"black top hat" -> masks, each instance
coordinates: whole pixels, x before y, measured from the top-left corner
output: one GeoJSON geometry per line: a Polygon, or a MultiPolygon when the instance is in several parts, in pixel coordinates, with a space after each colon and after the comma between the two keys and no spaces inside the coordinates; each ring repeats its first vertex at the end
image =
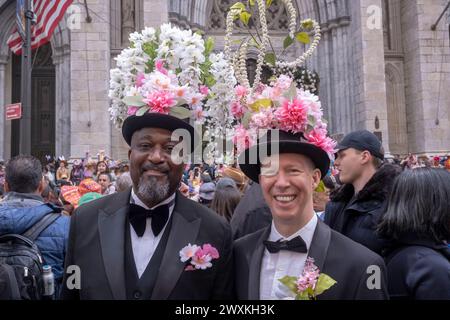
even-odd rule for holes
{"type": "Polygon", "coordinates": [[[131,145],[132,136],[135,132],[144,128],[156,128],[165,129],[173,132],[178,129],[182,129],[187,130],[191,138],[191,151],[194,151],[195,132],[194,128],[188,123],[188,119],[184,120],[170,115],[158,113],[147,113],[139,117],[134,115],[127,118],[124,122],[122,128],[122,134],[125,140],[130,147],[131,145]]]}
{"type": "Polygon", "coordinates": [[[259,179],[261,163],[260,156],[271,156],[272,154],[276,154],[277,150],[273,146],[278,143],[278,154],[294,153],[303,155],[311,159],[315,165],[321,172],[322,179],[326,176],[329,170],[330,164],[330,159],[327,153],[320,148],[308,142],[304,137],[302,133],[295,134],[279,130],[279,134],[278,138],[274,134],[274,130],[270,130],[266,136],[259,140],[259,143],[248,149],[239,156],[239,162],[240,168],[244,173],[248,177],[259,184],[259,179]],[[260,152],[261,148],[264,152],[260,152]]]}

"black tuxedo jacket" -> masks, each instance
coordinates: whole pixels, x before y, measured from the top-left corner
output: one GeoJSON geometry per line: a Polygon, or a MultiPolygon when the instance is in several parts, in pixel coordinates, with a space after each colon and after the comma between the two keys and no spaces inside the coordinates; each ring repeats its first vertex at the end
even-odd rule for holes
{"type": "MultiPolygon", "coordinates": [[[[177,193],[175,205],[172,215],[171,229],[151,298],[158,300],[186,300],[233,299],[233,282],[232,239],[231,230],[226,221],[210,210],[182,196],[177,193]],[[205,270],[184,271],[186,265],[180,261],[179,251],[188,244],[202,245],[209,243],[219,251],[220,258],[212,261],[213,267],[205,270]]],[[[71,274],[66,273],[63,284],[62,299],[126,300],[125,253],[125,228],[129,228],[126,218],[129,208],[131,189],[129,191],[108,196],[79,207],[72,216],[68,249],[66,257],[66,266],[77,265],[81,271],[81,289],[69,290],[66,284],[71,274]]]]}
{"type": "MultiPolygon", "coordinates": [[[[317,297],[320,300],[371,300],[388,299],[386,279],[386,268],[382,258],[368,249],[331,229],[319,220],[313,238],[308,255],[313,258],[320,271],[332,277],[338,283],[317,297]],[[378,265],[381,271],[380,277],[381,289],[370,290],[367,285],[367,280],[373,273],[367,273],[368,266],[378,265]]],[[[263,242],[269,238],[270,226],[236,241],[234,245],[235,281],[236,294],[239,300],[260,300],[260,275],[263,256],[265,249],[263,242]]]]}

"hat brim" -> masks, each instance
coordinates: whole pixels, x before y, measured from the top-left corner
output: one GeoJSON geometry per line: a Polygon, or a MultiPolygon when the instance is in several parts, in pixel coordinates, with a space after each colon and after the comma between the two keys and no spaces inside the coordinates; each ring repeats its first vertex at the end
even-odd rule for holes
{"type": "Polygon", "coordinates": [[[188,131],[190,135],[191,139],[191,151],[193,152],[195,144],[194,145],[195,137],[195,131],[193,127],[186,121],[173,116],[164,114],[156,113],[147,113],[141,116],[131,116],[126,119],[123,124],[122,129],[122,134],[125,140],[130,147],[131,145],[132,137],[135,132],[144,128],[154,128],[165,129],[173,132],[178,129],[183,129],[188,131]]]}
{"type": "Polygon", "coordinates": [[[327,174],[330,167],[330,159],[327,153],[318,147],[308,143],[292,141],[276,141],[269,143],[261,143],[248,149],[240,155],[238,160],[240,168],[248,178],[257,183],[259,183],[259,177],[261,173],[260,167],[261,169],[260,149],[267,150],[267,156],[271,156],[272,144],[278,143],[279,147],[279,154],[285,154],[290,153],[303,155],[311,159],[316,168],[320,170],[322,180],[327,174]],[[255,164],[250,163],[251,158],[250,155],[257,155],[257,160],[255,164]]]}

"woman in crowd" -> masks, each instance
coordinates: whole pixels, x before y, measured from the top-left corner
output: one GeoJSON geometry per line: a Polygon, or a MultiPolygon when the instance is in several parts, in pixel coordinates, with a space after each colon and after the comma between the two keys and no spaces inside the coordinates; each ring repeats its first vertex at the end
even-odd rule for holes
{"type": "Polygon", "coordinates": [[[63,159],[59,163],[59,167],[56,173],[56,177],[57,181],[62,180],[65,176],[67,180],[70,175],[69,169],[67,167],[67,161],[63,159]]]}
{"type": "Polygon", "coordinates": [[[427,299],[450,300],[450,249],[447,244],[450,237],[450,174],[443,169],[420,168],[405,171],[399,176],[394,184],[387,209],[379,228],[380,235],[389,241],[389,246],[383,251],[388,271],[388,280],[389,292],[392,299],[414,299],[418,300],[427,299]]]}
{"type": "Polygon", "coordinates": [[[222,178],[218,181],[215,192],[214,197],[211,204],[211,209],[216,212],[220,215],[224,217],[229,223],[236,207],[239,203],[241,199],[242,195],[237,186],[234,180],[227,178],[222,178]]]}
{"type": "Polygon", "coordinates": [[[95,174],[95,177],[98,179],[100,175],[105,173],[108,174],[110,173],[109,168],[106,162],[107,161],[101,161],[97,162],[95,174]]]}

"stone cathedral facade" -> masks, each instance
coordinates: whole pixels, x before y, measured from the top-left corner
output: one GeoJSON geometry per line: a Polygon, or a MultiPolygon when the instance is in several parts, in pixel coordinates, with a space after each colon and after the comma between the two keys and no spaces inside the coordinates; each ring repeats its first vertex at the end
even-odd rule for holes
{"type": "MultiPolygon", "coordinates": [[[[307,64],[308,69],[317,71],[320,77],[320,96],[331,131],[338,138],[355,129],[368,129],[382,138],[385,149],[393,155],[417,154],[444,155],[450,152],[450,69],[449,18],[447,13],[435,32],[430,29],[447,4],[448,0],[295,0],[300,19],[313,18],[321,23],[323,34],[322,41],[317,52],[307,64]]],[[[223,48],[226,10],[235,0],[87,0],[87,13],[83,1],[76,1],[56,30],[50,43],[34,52],[32,137],[33,153],[41,158],[46,154],[63,155],[67,158],[83,157],[86,151],[95,154],[101,149],[116,159],[126,159],[127,149],[119,131],[109,121],[108,106],[109,71],[115,64],[114,58],[128,43],[128,34],[145,26],[155,26],[167,22],[201,31],[215,38],[218,51],[223,48]],[[91,22],[85,21],[89,13],[91,22]]],[[[0,158],[6,159],[18,153],[19,126],[17,121],[5,121],[5,105],[20,101],[20,58],[12,55],[6,43],[15,23],[15,0],[0,0],[0,158]]],[[[269,23],[275,51],[281,52],[288,25],[287,13],[280,1],[274,1],[269,14],[269,23]]],[[[287,54],[293,57],[299,54],[301,48],[291,48],[287,54]]]]}

